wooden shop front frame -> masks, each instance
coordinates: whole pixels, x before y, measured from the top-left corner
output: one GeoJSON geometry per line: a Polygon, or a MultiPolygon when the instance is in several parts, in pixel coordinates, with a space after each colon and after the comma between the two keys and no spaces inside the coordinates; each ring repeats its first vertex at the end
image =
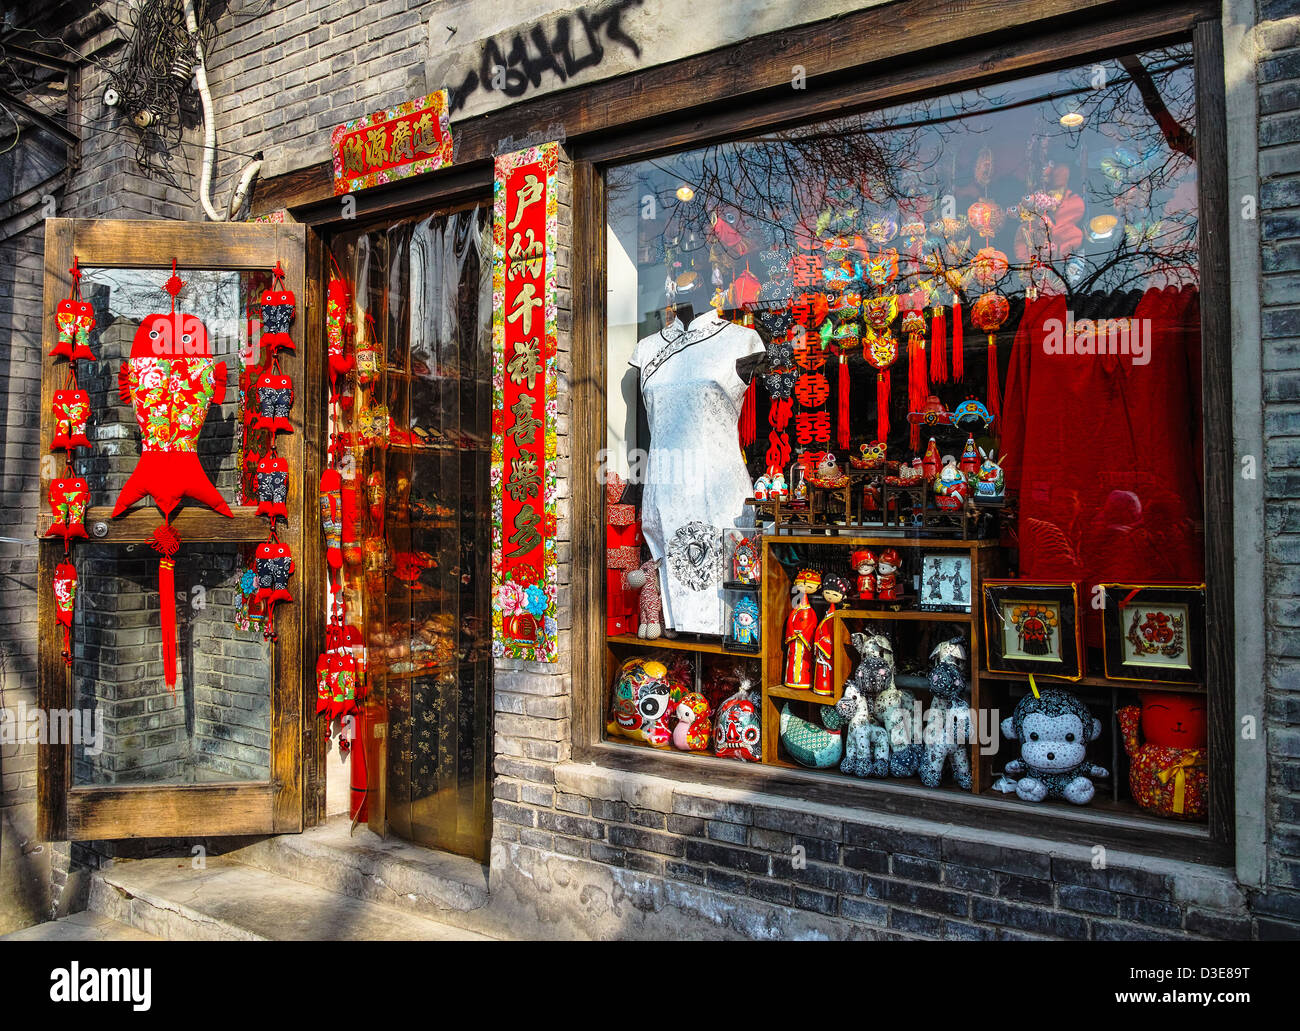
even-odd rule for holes
{"type": "MultiPolygon", "coordinates": [[[[1231,863],[1234,829],[1233,656],[1228,648],[1207,655],[1211,813],[1209,825],[1190,825],[1074,807],[1054,809],[882,780],[851,781],[820,773],[648,749],[603,739],[609,676],[604,610],[604,488],[595,475],[605,442],[606,340],[605,166],[986,84],[1173,43],[1192,43],[1196,74],[1201,322],[1203,378],[1207,634],[1219,641],[1233,641],[1231,359],[1228,331],[1227,175],[1223,48],[1218,5],[1207,0],[1153,4],[1140,9],[1110,0],[978,0],[960,7],[931,0],[903,0],[554,94],[455,123],[456,162],[437,172],[355,195],[357,219],[391,216],[478,197],[491,187],[494,154],[559,137],[571,155],[573,324],[571,389],[573,618],[570,661],[573,672],[572,757],[578,762],[835,806],[979,825],[1049,839],[1123,847],[1202,862],[1231,863]],[[806,89],[791,88],[792,67],[806,68],[806,89]]],[[[342,224],[326,166],[318,164],[258,185],[257,210],[290,209],[299,220],[324,229],[342,224]]]]}

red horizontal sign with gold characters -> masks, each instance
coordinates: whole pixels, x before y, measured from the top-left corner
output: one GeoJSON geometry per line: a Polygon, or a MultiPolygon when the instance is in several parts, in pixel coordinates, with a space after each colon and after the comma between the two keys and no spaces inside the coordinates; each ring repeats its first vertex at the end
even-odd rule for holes
{"type": "Polygon", "coordinates": [[[558,660],[556,529],[556,261],[558,144],[551,143],[498,157],[495,164],[493,240],[493,359],[492,525],[493,655],[547,662],[558,660]]]}
{"type": "Polygon", "coordinates": [[[452,139],[449,124],[447,92],[440,90],[388,109],[366,115],[335,127],[331,136],[333,163],[334,191],[336,195],[349,193],[440,168],[452,162],[452,139]]]}

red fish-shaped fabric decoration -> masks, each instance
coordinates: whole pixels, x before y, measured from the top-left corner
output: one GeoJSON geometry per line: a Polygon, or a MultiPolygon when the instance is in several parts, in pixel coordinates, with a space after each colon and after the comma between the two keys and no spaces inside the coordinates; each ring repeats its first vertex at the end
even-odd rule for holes
{"type": "Polygon", "coordinates": [[[112,513],[115,518],[147,494],[164,514],[164,521],[152,535],[151,546],[160,553],[159,589],[165,683],[173,691],[176,683],[176,634],[174,557],[181,543],[169,520],[182,497],[189,497],[229,517],[230,508],[207,476],[198,460],[198,438],[210,406],[225,399],[226,367],[211,356],[206,327],[197,316],[175,311],[175,299],[184,285],[174,270],[164,289],[172,296],[172,313],[146,315],[134,337],[129,358],[123,362],[119,375],[120,399],[132,407],[141,431],[140,461],[119,494],[112,513]]]}
{"type": "Polygon", "coordinates": [[[63,536],[66,545],[73,538],[84,538],[88,537],[84,521],[89,499],[89,489],[87,481],[80,477],[62,477],[51,482],[49,500],[55,519],[45,536],[63,536]]]}
{"type": "Polygon", "coordinates": [[[54,391],[52,406],[54,421],[54,427],[51,448],[70,450],[77,447],[89,447],[90,443],[86,435],[86,425],[90,411],[89,396],[86,391],[78,389],[67,389],[54,391]]]}
{"type": "Polygon", "coordinates": [[[75,566],[70,562],[63,562],[56,567],[52,584],[52,588],[55,601],[56,623],[63,628],[63,642],[62,654],[66,664],[71,665],[71,632],[77,588],[77,574],[75,566]]]}
{"type": "MultiPolygon", "coordinates": [[[[89,346],[90,333],[94,330],[96,323],[92,305],[75,297],[70,297],[58,302],[56,309],[56,318],[58,338],[50,355],[67,357],[71,360],[96,360],[89,346]]],[[[80,274],[74,273],[78,280],[80,274]]]]}
{"type": "Polygon", "coordinates": [[[197,453],[198,438],[210,405],[223,403],[226,384],[226,366],[210,355],[206,327],[196,316],[178,313],[146,315],[135,335],[129,359],[123,363],[119,376],[120,400],[131,405],[141,430],[142,452],[136,468],[118,496],[113,512],[114,518],[148,494],[165,514],[169,516],[183,497],[190,497],[229,517],[232,511],[202,470],[197,453]]]}
{"type": "Polygon", "coordinates": [[[257,515],[264,515],[273,519],[278,516],[288,519],[287,504],[287,497],[289,486],[289,467],[286,459],[274,454],[267,454],[256,465],[256,475],[257,515]]]}

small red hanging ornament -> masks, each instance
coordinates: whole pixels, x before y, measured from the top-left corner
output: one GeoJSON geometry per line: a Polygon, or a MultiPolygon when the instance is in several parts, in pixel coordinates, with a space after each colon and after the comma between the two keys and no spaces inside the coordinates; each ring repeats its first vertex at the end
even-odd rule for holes
{"type": "Polygon", "coordinates": [[[988,364],[988,409],[996,416],[1000,415],[1001,395],[999,380],[998,358],[996,347],[996,333],[1009,317],[1009,301],[997,291],[988,291],[978,298],[972,308],[971,318],[973,326],[988,334],[987,358],[988,364]]]}
{"type": "Polygon", "coordinates": [[[295,569],[289,546],[273,538],[257,546],[255,553],[255,572],[257,585],[256,598],[265,605],[266,618],[263,637],[273,641],[276,637],[273,620],[274,607],[277,601],[293,602],[292,596],[288,588],[288,581],[295,569]]]}
{"type": "Polygon", "coordinates": [[[71,632],[77,586],[77,574],[75,566],[69,562],[63,562],[56,566],[52,584],[52,588],[55,604],[56,625],[63,627],[63,640],[62,655],[66,664],[71,665],[72,657],[70,643],[71,632]]]}
{"type": "Polygon", "coordinates": [[[78,389],[54,391],[52,406],[54,419],[54,426],[51,448],[70,450],[77,447],[89,447],[90,443],[86,435],[86,426],[90,411],[89,396],[86,391],[78,389]]]}
{"type": "Polygon", "coordinates": [[[863,300],[864,317],[863,354],[871,366],[877,370],[877,440],[887,440],[890,426],[889,413],[891,386],[889,367],[896,361],[898,354],[898,344],[889,326],[898,314],[898,298],[893,295],[863,300]]]}
{"type": "Polygon", "coordinates": [[[87,538],[84,520],[89,498],[89,488],[86,480],[79,477],[62,477],[50,483],[49,502],[54,515],[54,520],[45,536],[62,536],[65,541],[65,551],[70,540],[74,538],[87,538]]]}
{"type": "Polygon", "coordinates": [[[288,519],[287,498],[289,487],[289,469],[288,460],[273,453],[260,458],[256,466],[256,494],[258,502],[256,514],[260,516],[267,516],[273,520],[277,517],[288,519]]]}
{"type": "Polygon", "coordinates": [[[323,471],[319,485],[319,500],[323,534],[325,538],[328,567],[335,570],[341,569],[343,558],[342,550],[344,515],[342,496],[342,480],[338,471],[332,468],[328,468],[323,471]]]}
{"type": "Polygon", "coordinates": [[[347,351],[348,315],[350,308],[350,292],[347,284],[342,278],[332,277],[329,282],[327,290],[327,334],[328,360],[331,377],[335,378],[347,374],[353,367],[354,359],[347,351]]]}
{"type": "MultiPolygon", "coordinates": [[[[89,348],[89,337],[96,324],[92,305],[74,297],[59,301],[56,308],[56,321],[58,329],[58,338],[50,355],[66,357],[72,360],[95,360],[95,356],[89,348]]],[[[74,283],[74,295],[77,290],[74,283]]]]}
{"type": "MultiPolygon", "coordinates": [[[[289,331],[295,315],[295,298],[293,292],[282,288],[268,290],[263,293],[261,302],[262,344],[272,354],[281,349],[294,350],[294,344],[289,331]]],[[[276,279],[283,279],[283,274],[278,263],[276,279]]]]}
{"type": "Polygon", "coordinates": [[[360,489],[355,479],[345,479],[340,490],[342,510],[341,540],[342,558],[348,565],[354,566],[362,562],[362,551],[360,537],[361,509],[360,489]]]}
{"type": "Polygon", "coordinates": [[[258,380],[255,386],[258,412],[252,428],[269,430],[273,432],[292,432],[293,427],[289,417],[293,401],[293,380],[288,376],[268,368],[258,380]]]}
{"type": "MultiPolygon", "coordinates": [[[[908,335],[908,411],[915,411],[921,408],[929,394],[925,350],[925,320],[921,308],[924,298],[914,294],[904,299],[909,307],[904,311],[900,329],[908,335]]],[[[919,445],[919,427],[913,424],[909,433],[909,448],[914,451],[919,445]]]]}

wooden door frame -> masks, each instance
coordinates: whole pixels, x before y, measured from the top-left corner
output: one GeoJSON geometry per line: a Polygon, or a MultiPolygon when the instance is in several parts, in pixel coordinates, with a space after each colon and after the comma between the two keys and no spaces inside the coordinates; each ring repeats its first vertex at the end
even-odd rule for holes
{"type": "MultiPolygon", "coordinates": [[[[289,492],[289,520],[281,536],[294,554],[293,604],[282,607],[277,616],[278,637],[271,654],[271,773],[269,781],[173,785],[74,786],[71,745],[43,743],[38,746],[38,836],[46,841],[209,836],[295,832],[318,820],[323,800],[323,734],[315,734],[314,692],[307,689],[314,672],[304,657],[319,653],[323,632],[314,608],[324,597],[324,555],[314,496],[323,458],[323,325],[319,243],[305,226],[290,224],[221,224],[166,221],[130,221],[53,218],[46,223],[40,453],[50,454],[56,362],[50,355],[58,335],[54,303],[69,294],[74,255],[81,266],[168,270],[174,257],[180,270],[264,271],[282,263],[286,287],[297,295],[297,349],[282,354],[281,366],[294,380],[293,432],[282,439],[282,453],[299,473],[289,492]]],[[[40,537],[38,547],[38,704],[45,712],[72,707],[72,670],[63,660],[50,583],[63,553],[58,540],[40,537]]],[[[173,521],[179,534],[246,542],[265,540],[268,527],[251,506],[232,506],[233,520],[199,508],[187,508],[173,521]]],[[[108,531],[97,541],[126,544],[144,541],[162,520],[155,508],[143,508],[114,521],[109,507],[96,505],[87,511],[86,524],[105,523],[108,531]]],[[[48,515],[38,521],[38,535],[49,527],[48,515]]]]}

